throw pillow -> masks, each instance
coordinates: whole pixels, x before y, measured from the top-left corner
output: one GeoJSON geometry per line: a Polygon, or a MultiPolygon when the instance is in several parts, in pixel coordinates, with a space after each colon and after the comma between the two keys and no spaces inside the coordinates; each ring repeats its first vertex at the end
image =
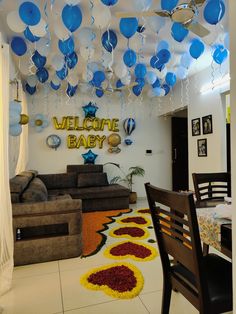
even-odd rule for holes
{"type": "Polygon", "coordinates": [[[107,174],[105,173],[85,173],[81,174],[78,174],[78,178],[77,187],[89,187],[102,186],[106,186],[108,185],[107,174]]]}
{"type": "Polygon", "coordinates": [[[31,182],[28,187],[22,195],[21,200],[21,201],[26,203],[31,202],[37,202],[46,201],[48,198],[48,192],[45,185],[40,179],[36,177],[31,182]]]}

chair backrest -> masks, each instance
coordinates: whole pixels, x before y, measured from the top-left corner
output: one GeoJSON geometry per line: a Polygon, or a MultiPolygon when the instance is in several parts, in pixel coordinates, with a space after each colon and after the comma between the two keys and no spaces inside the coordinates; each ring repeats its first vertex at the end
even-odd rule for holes
{"type": "Polygon", "coordinates": [[[192,174],[195,192],[196,198],[198,202],[210,200],[223,200],[225,196],[231,196],[231,180],[230,173],[224,172],[220,173],[194,173],[192,174]]]}
{"type": "Polygon", "coordinates": [[[167,279],[170,275],[173,276],[171,268],[170,256],[172,256],[176,262],[184,266],[187,270],[193,274],[195,281],[197,290],[194,291],[192,285],[184,282],[184,287],[182,293],[187,297],[190,293],[192,297],[191,302],[197,307],[199,307],[199,302],[209,297],[206,278],[204,272],[202,251],[198,225],[195,206],[192,193],[181,192],[183,193],[169,191],[152,186],[150,183],[146,183],[145,186],[150,209],[161,258],[164,275],[167,279]],[[186,290],[188,295],[184,291],[186,290]]]}

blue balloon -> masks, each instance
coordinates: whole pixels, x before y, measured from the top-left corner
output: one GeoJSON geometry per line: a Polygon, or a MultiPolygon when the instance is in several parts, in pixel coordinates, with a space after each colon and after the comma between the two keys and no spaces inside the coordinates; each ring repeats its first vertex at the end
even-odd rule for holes
{"type": "Polygon", "coordinates": [[[137,18],[121,18],[120,21],[120,25],[119,23],[120,30],[123,36],[124,36],[129,39],[130,38],[135,34],[138,28],[138,22],[137,18]]]}
{"type": "Polygon", "coordinates": [[[166,75],[165,80],[168,85],[173,87],[176,83],[176,75],[174,73],[170,72],[169,71],[166,75]]]}
{"type": "Polygon", "coordinates": [[[158,59],[156,55],[154,56],[152,56],[150,60],[150,65],[152,68],[156,68],[156,65],[159,59],[158,59]]]}
{"type": "Polygon", "coordinates": [[[188,69],[190,66],[193,60],[189,53],[188,52],[184,53],[181,57],[180,64],[184,67],[188,69]]]}
{"type": "Polygon", "coordinates": [[[160,81],[157,77],[156,81],[152,84],[153,89],[154,88],[156,88],[161,86],[160,81]]]}
{"type": "Polygon", "coordinates": [[[161,6],[162,10],[165,10],[170,11],[174,9],[178,3],[179,0],[161,0],[161,6]]]}
{"type": "Polygon", "coordinates": [[[165,96],[170,92],[170,88],[167,84],[163,84],[162,87],[165,91],[165,96]]]}
{"type": "Polygon", "coordinates": [[[216,25],[223,17],[225,13],[225,6],[223,1],[221,0],[210,0],[206,5],[203,12],[204,18],[209,24],[216,25]]]}
{"type": "Polygon", "coordinates": [[[160,59],[157,61],[161,64],[165,64],[168,63],[171,57],[171,54],[169,50],[165,49],[161,49],[157,54],[157,58],[160,59]]]}
{"type": "Polygon", "coordinates": [[[116,88],[120,88],[124,86],[125,86],[121,81],[119,78],[116,83],[116,88]]]}
{"type": "Polygon", "coordinates": [[[169,50],[169,43],[166,41],[164,40],[162,40],[158,43],[157,48],[157,52],[163,49],[169,50]]]}
{"type": "Polygon", "coordinates": [[[24,32],[24,34],[25,38],[29,40],[29,41],[33,43],[39,40],[41,38],[36,36],[30,31],[29,27],[27,27],[24,32]]]}
{"type": "Polygon", "coordinates": [[[19,10],[19,15],[23,22],[27,25],[33,26],[38,24],[39,23],[41,18],[41,14],[39,8],[32,2],[24,2],[20,5],[19,10]]]}
{"type": "Polygon", "coordinates": [[[123,60],[126,66],[131,67],[134,65],[135,65],[137,58],[135,51],[131,50],[133,49],[130,49],[126,50],[123,56],[123,60]]]}
{"type": "Polygon", "coordinates": [[[155,96],[160,96],[163,89],[159,87],[155,87],[155,89],[154,87],[152,91],[155,96]]]}
{"type": "Polygon", "coordinates": [[[188,34],[189,33],[188,29],[187,29],[180,23],[174,22],[171,29],[171,34],[174,39],[179,42],[182,42],[188,34]]]}
{"type": "Polygon", "coordinates": [[[75,95],[78,85],[74,86],[72,86],[69,82],[67,88],[66,92],[69,97],[73,97],[75,95]]]}
{"type": "Polygon", "coordinates": [[[38,78],[38,79],[41,83],[45,83],[48,79],[49,78],[49,74],[46,68],[41,68],[37,70],[36,74],[38,78]]]}
{"type": "Polygon", "coordinates": [[[32,87],[27,83],[26,82],[25,89],[30,95],[33,95],[36,91],[36,86],[32,87]]]}
{"type": "Polygon", "coordinates": [[[61,40],[58,41],[58,45],[59,49],[62,53],[64,55],[69,55],[73,53],[74,51],[75,46],[74,45],[74,41],[72,37],[67,38],[69,39],[63,41],[61,40]]]}
{"type": "Polygon", "coordinates": [[[46,63],[47,60],[45,56],[40,55],[37,50],[36,50],[33,56],[32,55],[32,60],[35,65],[38,69],[41,68],[43,68],[46,63]]]}
{"type": "Polygon", "coordinates": [[[113,30],[109,30],[105,32],[104,32],[102,36],[102,44],[105,49],[109,52],[111,53],[115,48],[117,44],[117,38],[116,34],[113,30]]]}
{"type": "Polygon", "coordinates": [[[160,72],[165,68],[165,64],[161,63],[163,62],[158,61],[155,65],[157,67],[154,67],[160,71],[160,72]]]}
{"type": "Polygon", "coordinates": [[[101,98],[104,94],[103,90],[99,89],[96,89],[96,93],[95,91],[97,97],[101,98]]]}
{"type": "Polygon", "coordinates": [[[11,42],[11,48],[14,53],[18,56],[21,56],[25,54],[27,50],[27,46],[23,38],[19,37],[13,37],[12,41],[11,42]]]}
{"type": "Polygon", "coordinates": [[[101,0],[103,4],[108,5],[106,6],[111,6],[115,5],[118,1],[119,0],[101,0]]]}
{"type": "Polygon", "coordinates": [[[136,96],[139,96],[140,95],[142,91],[142,87],[141,87],[138,85],[137,85],[132,88],[133,92],[136,96]]]}
{"type": "Polygon", "coordinates": [[[190,46],[189,51],[190,55],[194,58],[197,59],[201,56],[204,51],[205,48],[203,42],[196,38],[196,39],[193,40],[190,46]]]}
{"type": "Polygon", "coordinates": [[[135,86],[138,86],[142,88],[145,86],[145,82],[144,78],[137,78],[136,77],[135,82],[139,83],[135,86]]]}
{"type": "Polygon", "coordinates": [[[58,90],[59,89],[61,85],[59,84],[60,85],[55,85],[51,80],[50,85],[53,90],[58,90]]]}
{"type": "Polygon", "coordinates": [[[69,5],[67,5],[63,8],[62,13],[62,20],[65,26],[72,32],[76,31],[80,26],[82,21],[82,14],[80,9],[79,6],[75,5],[76,6],[69,5]]]}
{"type": "Polygon", "coordinates": [[[98,87],[100,86],[102,82],[106,79],[105,73],[102,71],[96,71],[93,76],[93,83],[95,83],[95,86],[98,87]]]}
{"type": "Polygon", "coordinates": [[[64,65],[64,66],[61,70],[57,71],[56,72],[57,77],[62,80],[63,80],[67,77],[68,73],[68,69],[66,65],[64,65]]]}
{"type": "Polygon", "coordinates": [[[221,45],[219,46],[215,49],[215,50],[213,54],[213,58],[216,63],[221,64],[227,59],[228,55],[228,50],[224,48],[225,47],[221,45]]]}
{"type": "Polygon", "coordinates": [[[144,78],[147,72],[147,69],[145,64],[140,63],[136,65],[135,68],[134,72],[136,77],[139,78],[144,78]]]}
{"type": "Polygon", "coordinates": [[[72,54],[65,56],[65,61],[67,65],[67,66],[69,69],[73,69],[76,65],[78,61],[78,57],[76,53],[74,51],[72,54]]]}

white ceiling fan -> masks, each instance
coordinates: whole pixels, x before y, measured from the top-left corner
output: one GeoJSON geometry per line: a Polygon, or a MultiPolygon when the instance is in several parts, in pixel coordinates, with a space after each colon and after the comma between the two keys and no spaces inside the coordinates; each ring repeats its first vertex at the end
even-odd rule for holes
{"type": "Polygon", "coordinates": [[[149,10],[151,11],[135,12],[117,12],[116,15],[118,18],[137,17],[149,17],[157,15],[163,17],[169,17],[174,22],[181,23],[184,27],[188,29],[200,37],[204,37],[208,35],[210,31],[196,21],[195,17],[196,18],[198,14],[198,7],[202,6],[206,0],[192,0],[188,2],[177,5],[172,11],[164,11],[166,10],[159,11],[149,10]]]}

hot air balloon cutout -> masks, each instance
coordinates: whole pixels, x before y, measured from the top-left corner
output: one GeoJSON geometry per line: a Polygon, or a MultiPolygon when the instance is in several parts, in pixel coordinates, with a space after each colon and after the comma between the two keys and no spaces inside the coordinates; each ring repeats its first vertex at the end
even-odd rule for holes
{"type": "MultiPolygon", "coordinates": [[[[126,119],[125,119],[123,123],[123,127],[125,131],[125,132],[127,135],[131,135],[131,134],[134,130],[136,126],[135,120],[132,118],[128,118],[126,119]]],[[[130,138],[126,138],[124,141],[125,144],[129,146],[130,144],[131,146],[133,142],[130,138]]]]}
{"type": "Polygon", "coordinates": [[[118,145],[121,143],[121,139],[120,135],[116,133],[113,133],[109,135],[107,139],[108,143],[110,146],[108,150],[109,153],[120,153],[121,150],[118,145]]]}

